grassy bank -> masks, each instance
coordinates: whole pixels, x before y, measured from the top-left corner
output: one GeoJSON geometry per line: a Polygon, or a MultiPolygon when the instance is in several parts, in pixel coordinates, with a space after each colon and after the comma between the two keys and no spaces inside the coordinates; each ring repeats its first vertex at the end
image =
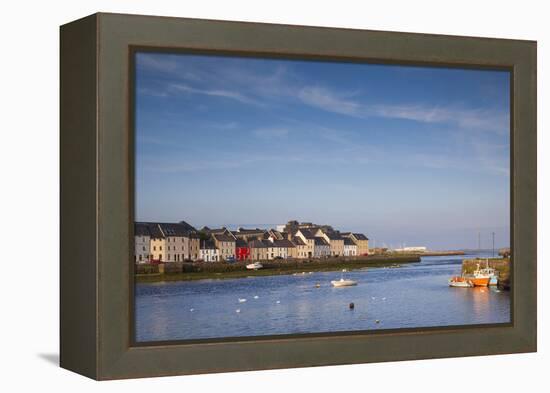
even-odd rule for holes
{"type": "Polygon", "coordinates": [[[420,262],[420,257],[416,255],[402,255],[394,256],[346,257],[303,260],[260,261],[265,268],[258,270],[246,270],[246,263],[241,262],[233,263],[171,263],[160,266],[145,264],[136,265],[136,282],[180,281],[210,279],[243,278],[243,277],[276,275],[318,271],[337,271],[343,269],[351,270],[368,267],[376,267],[393,266],[405,263],[420,262]]]}
{"type": "MultiPolygon", "coordinates": [[[[498,272],[499,276],[499,287],[506,289],[510,289],[510,275],[511,269],[510,262],[510,258],[488,258],[488,262],[489,266],[493,268],[498,272]]],[[[477,258],[473,259],[467,259],[463,260],[462,267],[462,274],[470,274],[476,269],[478,264],[482,268],[486,266],[486,258],[477,258]]]]}

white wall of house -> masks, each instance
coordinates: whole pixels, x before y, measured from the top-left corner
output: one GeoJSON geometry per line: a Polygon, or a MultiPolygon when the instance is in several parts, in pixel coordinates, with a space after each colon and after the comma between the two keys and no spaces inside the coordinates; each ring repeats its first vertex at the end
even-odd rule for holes
{"type": "Polygon", "coordinates": [[[136,263],[146,263],[149,261],[150,251],[150,236],[135,236],[135,250],[134,254],[136,263]]]}
{"type": "Polygon", "coordinates": [[[331,252],[330,251],[330,246],[328,245],[315,245],[314,248],[314,257],[318,258],[323,257],[330,256],[331,252]]]}
{"type": "Polygon", "coordinates": [[[344,245],[344,256],[356,256],[357,254],[357,246],[355,245],[344,245]]]}
{"type": "Polygon", "coordinates": [[[220,261],[220,254],[218,249],[213,249],[210,248],[206,249],[200,249],[200,259],[201,259],[206,262],[216,262],[220,261]]]}

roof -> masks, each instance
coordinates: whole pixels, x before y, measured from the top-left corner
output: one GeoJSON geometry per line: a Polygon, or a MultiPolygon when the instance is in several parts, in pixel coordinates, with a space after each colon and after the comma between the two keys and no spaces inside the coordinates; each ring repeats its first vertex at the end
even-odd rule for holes
{"type": "Polygon", "coordinates": [[[346,238],[348,237],[344,238],[344,245],[347,246],[356,246],[356,245],[351,238],[346,238]]]}
{"type": "Polygon", "coordinates": [[[159,225],[157,224],[152,223],[148,223],[148,228],[152,238],[164,238],[165,236],[163,232],[161,230],[159,225]]]}
{"type": "Polygon", "coordinates": [[[227,228],[223,227],[221,228],[217,228],[211,229],[207,227],[204,227],[202,231],[207,232],[211,234],[222,234],[228,232],[227,228]]]}
{"type": "Polygon", "coordinates": [[[358,240],[368,240],[368,239],[364,234],[360,233],[353,233],[354,237],[358,240]]]}
{"type": "Polygon", "coordinates": [[[148,225],[147,223],[136,222],[135,224],[134,222],[134,235],[137,236],[151,236],[148,225]]]}
{"type": "Polygon", "coordinates": [[[216,239],[214,240],[225,242],[235,242],[235,238],[228,234],[213,234],[212,236],[216,239]]]}
{"type": "Polygon", "coordinates": [[[301,246],[306,245],[301,238],[297,237],[293,237],[292,240],[293,244],[295,244],[297,246],[301,246]]]}
{"type": "Polygon", "coordinates": [[[280,239],[282,240],[275,240],[274,243],[275,246],[281,248],[294,248],[295,246],[290,240],[284,239],[280,239]]]}
{"type": "Polygon", "coordinates": [[[251,248],[265,248],[270,247],[264,241],[260,240],[253,240],[249,242],[250,249],[251,248]]]}
{"type": "Polygon", "coordinates": [[[149,236],[153,238],[178,237],[189,237],[196,232],[194,227],[183,221],[176,223],[166,223],[144,222],[134,222],[134,231],[136,236],[149,236]]]}
{"type": "Polygon", "coordinates": [[[315,246],[329,246],[329,244],[327,242],[324,238],[316,237],[314,242],[315,246]]]}
{"type": "Polygon", "coordinates": [[[189,229],[189,224],[171,223],[159,223],[158,225],[162,231],[165,237],[188,237],[191,232],[195,230],[193,229],[195,228],[189,229]]]}
{"type": "Polygon", "coordinates": [[[214,242],[210,239],[203,241],[200,242],[200,249],[217,249],[214,242]]]}
{"type": "Polygon", "coordinates": [[[237,239],[236,242],[236,247],[242,247],[240,248],[244,247],[248,248],[249,246],[247,242],[245,240],[241,239],[237,239]]]}
{"type": "Polygon", "coordinates": [[[306,239],[315,239],[315,238],[314,234],[310,231],[306,229],[300,229],[299,231],[301,232],[306,239]]]}
{"type": "Polygon", "coordinates": [[[341,240],[343,239],[341,235],[337,232],[333,231],[323,231],[324,234],[331,240],[341,240]]]}

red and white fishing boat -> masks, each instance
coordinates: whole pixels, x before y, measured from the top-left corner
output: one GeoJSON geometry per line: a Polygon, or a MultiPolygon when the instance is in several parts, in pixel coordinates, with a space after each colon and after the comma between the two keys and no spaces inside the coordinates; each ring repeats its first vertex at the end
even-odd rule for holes
{"type": "Polygon", "coordinates": [[[476,269],[473,273],[463,276],[468,280],[472,282],[474,286],[487,287],[492,279],[496,274],[494,268],[490,268],[487,260],[487,264],[486,268],[481,269],[478,262],[476,269]]]}

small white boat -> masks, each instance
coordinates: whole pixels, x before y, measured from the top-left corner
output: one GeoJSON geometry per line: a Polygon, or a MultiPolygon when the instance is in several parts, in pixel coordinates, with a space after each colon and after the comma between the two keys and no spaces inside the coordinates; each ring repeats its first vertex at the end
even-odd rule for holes
{"type": "Polygon", "coordinates": [[[335,287],[342,287],[353,286],[357,285],[357,282],[353,280],[340,278],[342,279],[338,280],[335,280],[331,281],[331,284],[335,287]]]}
{"type": "Polygon", "coordinates": [[[254,263],[246,265],[246,268],[249,270],[257,270],[263,268],[263,265],[261,263],[257,262],[254,263]]]}
{"type": "Polygon", "coordinates": [[[454,277],[448,280],[449,285],[450,287],[469,288],[473,287],[474,285],[471,281],[463,277],[457,276],[454,277]]]}
{"type": "Polygon", "coordinates": [[[344,272],[348,270],[344,269],[343,268],[342,273],[340,280],[335,280],[331,281],[331,284],[335,287],[344,287],[353,286],[357,285],[357,281],[352,280],[348,279],[344,279],[343,275],[343,271],[344,272]]]}

